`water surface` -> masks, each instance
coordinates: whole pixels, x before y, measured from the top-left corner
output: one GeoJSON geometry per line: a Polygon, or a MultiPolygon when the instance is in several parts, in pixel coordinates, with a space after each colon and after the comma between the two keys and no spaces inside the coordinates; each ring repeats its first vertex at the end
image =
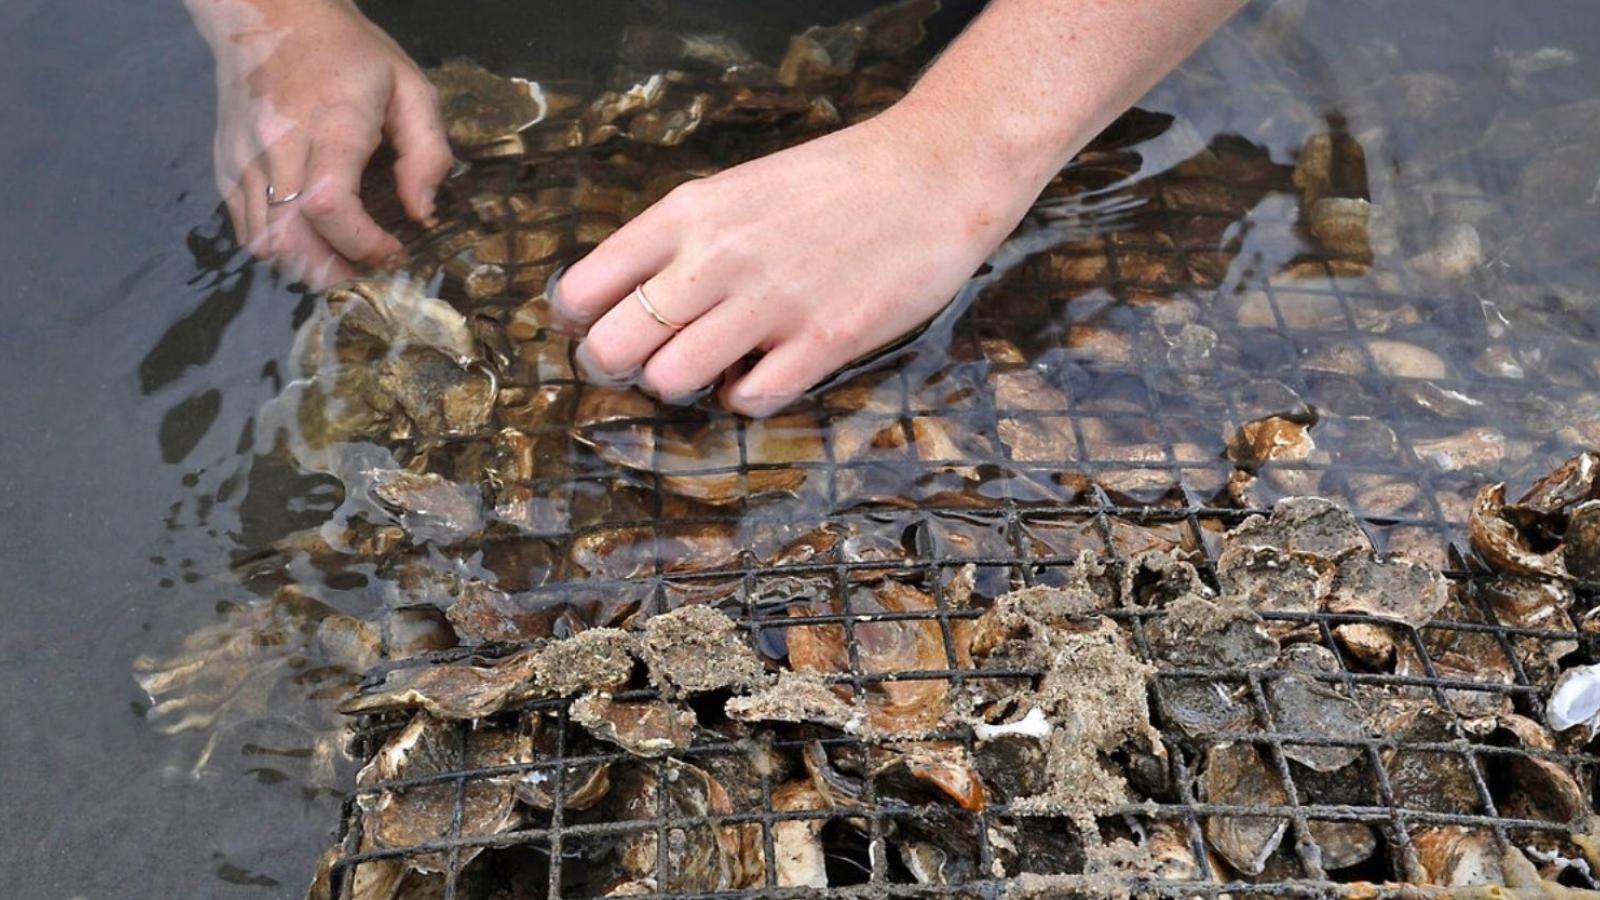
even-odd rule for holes
{"type": "MultiPolygon", "coordinates": [[[[209,165],[213,106],[210,58],[177,5],[12,2],[0,11],[0,75],[7,126],[0,140],[0,260],[9,276],[0,297],[0,557],[9,620],[0,632],[1,863],[11,897],[296,896],[336,825],[339,799],[313,780],[300,733],[278,722],[229,734],[201,775],[190,774],[203,739],[154,735],[129,667],[137,655],[167,652],[225,607],[257,600],[229,569],[231,559],[327,514],[337,502],[326,482],[253,460],[255,416],[275,394],[305,296],[235,250],[219,213],[209,165]]],[[[1207,287],[1156,273],[1135,291],[1094,284],[1020,301],[1031,313],[997,317],[1004,304],[974,304],[967,330],[1009,336],[1076,398],[1075,417],[1160,422],[1163,445],[1195,444],[1194,473],[1223,471],[1220,430],[1245,387],[1285,379],[1324,416],[1316,432],[1325,451],[1361,461],[1371,439],[1351,423],[1375,416],[1410,448],[1476,428],[1497,428],[1510,450],[1460,472],[1431,469],[1447,505],[1487,479],[1527,476],[1600,436],[1595,345],[1600,324],[1592,152],[1600,132],[1571,108],[1600,84],[1600,27],[1583,3],[1547,3],[1508,15],[1502,3],[1261,4],[1248,13],[1142,104],[1175,122],[1135,148],[1144,184],[1119,189],[1149,202],[1124,221],[1117,252],[1171,255],[1153,234],[1175,230],[1171,174],[1209,147],[1259,168],[1260,189],[1227,197],[1208,244],[1180,247],[1191,262],[1224,247],[1228,258],[1207,287]],[[1267,320],[1239,312],[1305,250],[1289,174],[1308,137],[1332,120],[1366,147],[1370,196],[1379,205],[1424,204],[1397,223],[1396,250],[1360,279],[1275,282],[1267,320]],[[1427,247],[1448,206],[1481,201],[1496,208],[1478,221],[1484,261],[1463,279],[1419,277],[1405,261],[1427,247]],[[1374,337],[1427,348],[1447,366],[1443,377],[1354,378],[1339,372],[1340,346],[1374,337]],[[1072,335],[1100,335],[1170,360],[1165,374],[1189,377],[1127,393],[1130,367],[1074,345],[1072,335]],[[1197,308],[1225,351],[1202,366],[1183,356],[1183,321],[1156,318],[1174,297],[1197,308]],[[1407,397],[1423,381],[1472,398],[1470,409],[1432,417],[1407,397]],[[1548,176],[1527,174],[1547,158],[1548,176]]],[[[425,65],[466,54],[501,72],[584,88],[608,77],[625,22],[703,31],[727,21],[755,49],[781,50],[783,37],[810,21],[750,11],[750,4],[556,3],[511,10],[414,2],[373,11],[425,65]]],[[[923,346],[901,372],[928,410],[960,405],[960,379],[981,377],[962,347],[923,346]]],[[[851,11],[845,3],[817,5],[806,17],[828,22],[851,11]]],[[[292,722],[309,717],[290,686],[283,714],[292,722]]],[[[1448,522],[1458,510],[1429,508],[1416,517],[1448,522]]]]}

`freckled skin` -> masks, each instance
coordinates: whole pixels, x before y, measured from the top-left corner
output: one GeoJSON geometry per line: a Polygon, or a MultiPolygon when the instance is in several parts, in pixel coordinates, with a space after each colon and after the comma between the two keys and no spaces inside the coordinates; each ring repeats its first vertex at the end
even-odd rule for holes
{"type": "MultiPolygon", "coordinates": [[[[642,387],[666,398],[688,396],[722,379],[721,401],[732,410],[757,417],[774,413],[840,366],[907,333],[942,308],[1018,222],[1049,179],[1067,160],[1208,36],[1243,0],[994,0],[901,101],[873,119],[681,187],[626,225],[567,271],[555,300],[558,314],[589,331],[579,354],[594,380],[612,382],[637,372],[642,387]],[[662,316],[688,326],[676,332],[651,318],[630,295],[641,282],[662,316]],[[747,373],[728,371],[755,349],[765,354],[747,373]]],[[[238,230],[259,252],[324,280],[348,275],[352,262],[381,263],[400,249],[365,213],[356,194],[361,169],[385,134],[400,151],[395,173],[408,214],[430,217],[433,191],[450,167],[436,102],[416,67],[347,0],[187,0],[194,16],[217,52],[222,113],[218,139],[218,175],[238,230]],[[269,179],[287,192],[305,185],[306,195],[292,206],[265,209],[264,190],[269,179]]]]}

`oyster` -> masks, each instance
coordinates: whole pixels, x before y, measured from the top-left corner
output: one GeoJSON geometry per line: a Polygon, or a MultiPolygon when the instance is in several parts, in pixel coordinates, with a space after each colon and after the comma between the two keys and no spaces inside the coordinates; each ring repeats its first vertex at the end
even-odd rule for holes
{"type": "MultiPolygon", "coordinates": [[[[473,729],[439,720],[426,713],[417,713],[405,727],[391,737],[356,777],[364,829],[378,848],[399,849],[461,838],[481,837],[508,831],[517,824],[515,775],[468,778],[463,792],[454,778],[404,787],[389,787],[393,783],[466,770],[532,763],[532,738],[525,732],[496,729],[473,729]],[[456,807],[459,796],[461,812],[457,831],[456,807]]],[[[442,872],[446,866],[446,853],[440,851],[407,855],[406,866],[419,872],[442,872]]],[[[460,866],[479,855],[481,848],[468,843],[458,849],[460,866]]]]}
{"type": "MultiPolygon", "coordinates": [[[[828,820],[824,818],[786,818],[773,823],[774,859],[778,886],[825,888],[829,885],[821,834],[828,820]]],[[[784,783],[773,790],[773,810],[777,813],[808,813],[828,809],[829,803],[808,779],[784,783]]]]}
{"type": "Polygon", "coordinates": [[[652,681],[669,696],[733,689],[749,690],[765,682],[766,673],[745,635],[736,623],[726,615],[705,606],[687,606],[647,620],[641,642],[643,658],[649,668],[652,681]]]}
{"type": "Polygon", "coordinates": [[[749,836],[749,827],[686,823],[734,812],[726,789],[704,770],[678,760],[666,760],[657,765],[623,764],[614,775],[611,801],[614,807],[612,821],[647,823],[640,830],[623,833],[616,845],[617,863],[626,879],[660,892],[693,893],[735,889],[747,885],[760,874],[746,871],[744,842],[749,836]],[[659,820],[686,822],[665,826],[666,847],[663,854],[657,837],[659,820]]]}
{"type": "Polygon", "coordinates": [[[803,417],[778,417],[755,424],[743,432],[743,456],[734,418],[725,415],[709,418],[697,427],[676,423],[656,426],[656,402],[635,391],[589,388],[580,396],[574,438],[592,449],[609,463],[639,472],[658,474],[665,489],[684,497],[719,506],[739,502],[748,497],[796,491],[807,481],[808,469],[786,465],[822,461],[823,457],[820,433],[813,423],[803,417]],[[745,469],[744,462],[761,467],[745,469]]]}
{"type": "MultiPolygon", "coordinates": [[[[898,679],[907,672],[941,672],[949,669],[943,635],[938,620],[932,617],[873,621],[874,614],[932,613],[935,608],[933,598],[913,588],[888,580],[875,588],[861,587],[852,594],[851,612],[859,618],[852,628],[859,651],[861,672],[889,677],[869,683],[866,694],[868,720],[874,730],[884,735],[911,735],[936,729],[950,712],[950,681],[940,678],[898,679]]],[[[845,626],[841,625],[796,625],[786,629],[790,663],[796,671],[823,674],[846,673],[852,668],[845,626]]],[[[796,607],[791,616],[806,618],[808,611],[796,607]]],[[[842,685],[835,689],[848,700],[849,689],[842,685]]]]}
{"type": "MultiPolygon", "coordinates": [[[[301,702],[325,703],[354,684],[362,672],[379,662],[384,650],[381,632],[374,624],[342,614],[298,588],[286,587],[276,592],[270,601],[227,608],[223,621],[187,636],[178,654],[169,657],[141,656],[132,662],[136,681],[153,703],[145,718],[164,735],[203,730],[207,737],[192,766],[196,772],[206,769],[220,740],[232,729],[258,721],[291,721],[283,714],[298,703],[281,695],[299,693],[301,702]]],[[[315,783],[330,784],[341,738],[333,722],[311,726],[315,783]]],[[[322,722],[322,714],[311,721],[322,722]]]]}
{"type": "Polygon", "coordinates": [[[1326,606],[1329,612],[1367,615],[1422,626],[1451,600],[1449,584],[1437,569],[1399,557],[1382,562],[1356,555],[1341,562],[1336,572],[1326,606]]]}
{"type": "Polygon", "coordinates": [[[498,711],[508,704],[535,696],[532,681],[539,661],[532,650],[522,650],[500,659],[482,660],[470,658],[452,664],[404,666],[392,669],[374,682],[363,685],[339,704],[339,711],[352,715],[420,708],[441,719],[479,719],[498,711]]]}
{"type": "Polygon", "coordinates": [[[500,78],[471,60],[453,59],[426,73],[438,92],[441,110],[452,147],[468,157],[519,155],[525,150],[518,134],[540,121],[549,109],[543,92],[537,84],[519,78],[500,78]]]}
{"type": "Polygon", "coordinates": [[[849,732],[860,732],[865,724],[864,714],[858,705],[844,700],[828,681],[819,675],[782,670],[774,682],[746,696],[737,696],[727,700],[726,711],[730,717],[743,721],[791,722],[796,723],[813,722],[849,732]]]}
{"type": "Polygon", "coordinates": [[[654,757],[689,748],[698,722],[693,713],[660,700],[620,700],[599,694],[587,694],[571,705],[571,718],[596,737],[617,745],[637,756],[654,757]]]}
{"type": "MultiPolygon", "coordinates": [[[[1265,764],[1257,748],[1250,744],[1221,744],[1209,748],[1205,769],[1201,777],[1201,786],[1208,802],[1221,805],[1250,807],[1287,805],[1288,797],[1284,786],[1265,764]]],[[[1245,875],[1261,875],[1269,858],[1277,849],[1288,829],[1289,821],[1286,817],[1229,815],[1213,814],[1207,818],[1204,831],[1211,847],[1236,870],[1245,875]]]]}
{"type": "Polygon", "coordinates": [[[369,469],[361,473],[375,499],[398,515],[402,527],[414,540],[453,543],[469,538],[483,527],[482,504],[480,495],[474,486],[455,483],[436,474],[387,469],[369,469]]]}

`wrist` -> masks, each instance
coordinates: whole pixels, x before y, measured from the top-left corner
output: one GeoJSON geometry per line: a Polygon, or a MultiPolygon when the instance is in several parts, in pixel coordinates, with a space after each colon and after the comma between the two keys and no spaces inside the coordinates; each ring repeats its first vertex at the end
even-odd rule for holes
{"type": "Polygon", "coordinates": [[[905,164],[921,167],[930,186],[974,222],[988,225],[1002,238],[1021,218],[1047,183],[1092,135],[1080,137],[1071,131],[1062,134],[1058,124],[1016,121],[990,110],[920,85],[879,116],[894,143],[911,151],[903,155],[905,164]]]}
{"type": "Polygon", "coordinates": [[[353,0],[183,0],[184,5],[202,37],[218,56],[256,39],[276,37],[310,19],[332,11],[360,14],[353,0]]]}

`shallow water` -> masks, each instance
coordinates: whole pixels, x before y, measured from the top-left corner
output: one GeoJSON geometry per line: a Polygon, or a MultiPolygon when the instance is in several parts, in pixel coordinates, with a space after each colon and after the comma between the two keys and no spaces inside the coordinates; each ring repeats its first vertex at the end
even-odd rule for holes
{"type": "MultiPolygon", "coordinates": [[[[135,656],[170,652],[196,627],[217,620],[219,604],[255,601],[228,563],[328,514],[338,501],[327,483],[251,457],[257,411],[274,396],[306,298],[231,249],[210,173],[211,61],[177,6],[19,1],[0,10],[6,128],[0,140],[0,260],[9,274],[0,329],[0,572],[7,574],[7,627],[0,631],[0,809],[0,857],[11,897],[296,896],[336,824],[339,800],[305,760],[308,686],[287,685],[281,722],[226,734],[205,773],[188,774],[204,739],[156,736],[143,718],[147,703],[128,674],[135,656]]],[[[1506,20],[1500,3],[1376,3],[1315,5],[1301,21],[1292,2],[1254,8],[1142,104],[1176,121],[1136,147],[1140,179],[1113,192],[1148,201],[1119,218],[1118,255],[1150,264],[1144,283],[1107,288],[1093,271],[1079,286],[1028,289],[1029,262],[1016,269],[1020,298],[977,300],[957,335],[1009,337],[1071,399],[1076,441],[1111,432],[1106,447],[1158,444],[1194,486],[1233,468],[1219,461],[1224,423],[1244,408],[1285,411],[1262,381],[1282,378],[1322,416],[1313,432],[1330,458],[1390,472],[1364,415],[1396,430],[1397,454],[1479,426],[1499,429],[1507,451],[1464,472],[1429,475],[1445,501],[1488,479],[1528,476],[1600,436],[1595,345],[1600,324],[1593,155],[1560,150],[1596,146],[1600,127],[1569,112],[1517,120],[1593,97],[1600,69],[1600,29],[1583,3],[1546,3],[1506,20]],[[1395,255],[1380,255],[1374,274],[1329,285],[1278,282],[1269,305],[1247,299],[1306,248],[1296,230],[1290,170],[1314,123],[1333,114],[1364,144],[1373,201],[1433,204],[1403,221],[1395,255]],[[1429,246],[1429,225],[1479,193],[1498,209],[1478,220],[1485,264],[1460,280],[1420,277],[1402,261],[1429,246]],[[1200,223],[1169,208],[1195,154],[1208,146],[1260,174],[1258,188],[1200,223]],[[1352,319],[1366,332],[1431,349],[1445,373],[1406,381],[1368,371],[1379,350],[1347,333],[1352,319]],[[1442,419],[1408,401],[1423,380],[1477,400],[1442,419]],[[1186,267],[1220,246],[1229,250],[1212,287],[1195,284],[1186,267]],[[1484,352],[1510,345],[1523,378],[1496,357],[1486,379],[1484,352]],[[1528,163],[1546,155],[1551,175],[1530,179],[1528,163]],[[1189,233],[1191,242],[1169,248],[1154,233],[1189,233]],[[1354,357],[1360,376],[1334,372],[1354,357]],[[1181,278],[1165,265],[1181,249],[1181,278]]],[[[383,19],[424,64],[464,54],[504,72],[582,88],[609,70],[622,22],[654,22],[666,5],[567,3],[469,15],[422,2],[389,6],[383,19]]],[[[962,409],[988,372],[971,342],[948,348],[926,339],[898,373],[918,410],[962,409]]],[[[751,48],[775,47],[800,21],[742,22],[751,48]]],[[[665,24],[697,31],[750,5],[722,2],[665,24]]],[[[983,530],[952,518],[907,540],[968,542],[983,530]]],[[[1427,508],[1395,517],[1448,523],[1459,510],[1427,508]]],[[[843,3],[807,14],[825,22],[847,13],[843,3]]],[[[1443,536],[1424,528],[1418,545],[1441,548],[1443,536]]]]}

